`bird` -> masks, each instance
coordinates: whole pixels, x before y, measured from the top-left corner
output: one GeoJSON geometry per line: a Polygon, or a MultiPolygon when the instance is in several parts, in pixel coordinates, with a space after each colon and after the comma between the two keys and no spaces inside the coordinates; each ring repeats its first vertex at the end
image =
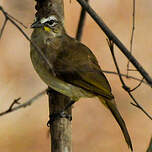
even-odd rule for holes
{"type": "Polygon", "coordinates": [[[35,47],[31,43],[30,48],[30,55],[34,68],[42,80],[51,88],[52,88],[49,82],[52,75],[52,70],[57,78],[63,81],[82,89],[83,90],[96,96],[104,106],[108,108],[116,120],[119,125],[124,136],[125,140],[129,147],[132,152],[133,150],[132,142],[125,123],[117,107],[114,97],[112,93],[111,87],[107,79],[103,73],[95,56],[89,48],[79,41],[71,37],[67,34],[63,24],[60,19],[56,14],[50,14],[40,18],[35,21],[30,27],[34,29],[31,36],[31,41],[39,47],[44,54],[47,59],[52,66],[51,70],[50,68],[42,58],[42,56],[37,52],[35,47]]]}

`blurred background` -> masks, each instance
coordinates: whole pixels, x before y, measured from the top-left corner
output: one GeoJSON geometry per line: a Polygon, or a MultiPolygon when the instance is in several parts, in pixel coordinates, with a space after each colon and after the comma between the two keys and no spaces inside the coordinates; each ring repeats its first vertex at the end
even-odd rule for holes
{"type": "MultiPolygon", "coordinates": [[[[22,102],[26,101],[37,93],[46,88],[46,86],[40,79],[33,68],[30,59],[30,54],[29,43],[17,29],[10,23],[8,23],[5,29],[1,40],[0,41],[0,112],[6,110],[15,98],[21,97],[22,102]]],[[[119,127],[109,111],[103,107],[97,99],[82,99],[76,103],[73,109],[73,119],[72,123],[73,133],[72,132],[73,148],[74,152],[80,151],[95,152],[129,152],[129,151],[119,127]]],[[[49,152],[50,150],[48,128],[46,124],[48,120],[48,100],[46,95],[37,100],[35,103],[28,107],[1,117],[0,118],[0,150],[3,152],[18,152],[22,151],[35,152],[49,152]]],[[[122,88],[118,76],[105,74],[110,82],[119,109],[126,123],[131,136],[135,152],[145,152],[148,146],[152,132],[152,122],[138,109],[130,104],[131,100],[126,92],[122,88]]],[[[120,39],[129,49],[132,26],[132,1],[110,0],[90,0],[91,5],[111,29],[120,39]]],[[[151,39],[152,31],[151,29],[152,25],[152,1],[150,0],[145,1],[141,0],[136,1],[136,23],[133,50],[133,54],[137,59],[149,73],[152,77],[152,37],[151,39]]],[[[94,52],[103,70],[115,71],[115,67],[112,60],[111,54],[106,41],[106,37],[99,27],[95,23],[88,14],[86,20],[83,34],[82,41],[85,44],[94,52]]],[[[10,14],[26,25],[29,28],[23,30],[30,36],[32,30],[30,26],[33,21],[35,12],[34,8],[35,4],[34,1],[28,0],[21,1],[15,0],[1,0],[0,5],[10,14]]],[[[75,38],[76,30],[79,18],[80,6],[75,0],[69,1],[70,0],[65,0],[65,24],[68,34],[75,38]]],[[[142,84],[133,94],[143,107],[152,114],[152,95],[150,87],[144,84],[142,84]]],[[[115,48],[118,62],[121,68],[121,73],[126,73],[126,68],[127,60],[117,48],[115,48]]],[[[136,81],[124,79],[131,88],[138,84],[136,81]]],[[[1,12],[0,15],[0,25],[2,25],[4,18],[1,12]]],[[[130,72],[131,75],[141,78],[141,76],[135,72],[130,72]]]]}

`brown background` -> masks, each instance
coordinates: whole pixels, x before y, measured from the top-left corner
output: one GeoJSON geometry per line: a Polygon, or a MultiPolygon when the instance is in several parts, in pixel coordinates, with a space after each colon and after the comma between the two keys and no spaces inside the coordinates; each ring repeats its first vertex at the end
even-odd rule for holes
{"type": "MultiPolygon", "coordinates": [[[[5,30],[2,38],[0,41],[0,112],[8,108],[8,107],[15,98],[22,97],[22,101],[25,101],[30,98],[38,92],[46,88],[46,85],[39,79],[32,66],[29,54],[29,43],[15,27],[9,23],[5,30]]],[[[124,140],[120,129],[115,121],[109,111],[102,106],[97,99],[80,99],[82,100],[75,104],[73,111],[73,120],[72,124],[73,128],[73,151],[76,152],[127,152],[129,150],[124,140]]],[[[48,131],[46,124],[48,120],[48,107],[47,96],[43,96],[32,105],[31,106],[13,113],[0,117],[0,152],[18,152],[22,151],[31,152],[49,152],[50,148],[49,142],[48,131]]],[[[145,152],[152,134],[152,123],[141,111],[130,104],[131,100],[125,91],[121,88],[121,84],[118,77],[113,75],[107,75],[108,79],[110,82],[119,108],[127,124],[134,146],[135,152],[145,152]]],[[[131,34],[132,18],[132,1],[110,0],[91,0],[91,5],[113,31],[128,48],[131,34]]],[[[152,1],[150,0],[145,1],[141,0],[138,0],[136,6],[136,26],[133,49],[133,54],[144,67],[152,75],[152,37],[151,39],[152,31],[151,29],[152,25],[152,1]]],[[[107,45],[106,38],[103,33],[91,18],[87,16],[85,27],[82,40],[95,54],[102,68],[108,70],[115,70],[109,49],[107,45]]],[[[29,28],[34,19],[34,2],[30,0],[19,1],[17,0],[2,0],[0,4],[8,12],[29,27],[24,31],[29,35],[33,31],[29,28]]],[[[71,5],[69,0],[65,0],[65,23],[67,32],[74,38],[79,17],[80,5],[74,0],[72,0],[71,5]]],[[[134,92],[135,96],[148,112],[151,112],[152,106],[152,96],[151,89],[144,84],[134,92]]],[[[118,61],[121,67],[121,71],[125,73],[127,60],[116,47],[116,53],[118,61]]],[[[134,81],[125,79],[129,86],[134,87],[137,83],[134,81]]],[[[0,16],[0,24],[2,25],[4,19],[1,13],[0,16]]],[[[131,74],[140,78],[140,75],[136,74],[136,72],[131,72],[131,74]]]]}

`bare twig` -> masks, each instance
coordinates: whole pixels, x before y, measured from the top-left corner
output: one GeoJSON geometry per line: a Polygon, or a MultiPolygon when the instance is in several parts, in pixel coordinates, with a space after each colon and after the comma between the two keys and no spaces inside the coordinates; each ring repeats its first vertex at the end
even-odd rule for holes
{"type": "Polygon", "coordinates": [[[121,41],[115,36],[109,28],[104,22],[96,13],[85,0],[77,0],[84,9],[86,9],[86,10],[89,14],[100,27],[102,29],[109,39],[113,41],[121,51],[128,59],[136,68],[143,77],[152,88],[152,79],[142,66],[141,66],[134,56],[131,55],[131,54],[121,41]]]}
{"type": "Polygon", "coordinates": [[[142,79],[137,86],[130,90],[130,92],[132,92],[138,88],[140,87],[143,82],[144,79],[142,79]]]}
{"type": "Polygon", "coordinates": [[[120,80],[122,84],[122,88],[127,92],[128,92],[129,96],[131,97],[134,102],[135,103],[130,103],[133,105],[138,108],[143,112],[144,112],[147,117],[152,120],[152,118],[137,101],[133,96],[131,93],[130,89],[125,83],[123,80],[123,79],[120,73],[119,66],[118,67],[117,61],[114,54],[114,45],[112,40],[108,40],[107,39],[108,43],[113,59],[114,63],[116,67],[119,77],[120,80]]]}
{"type": "Polygon", "coordinates": [[[9,18],[5,18],[5,20],[0,31],[0,38],[1,40],[2,35],[7,23],[8,19],[9,18]]]}
{"type": "Polygon", "coordinates": [[[7,13],[7,15],[8,17],[13,19],[15,21],[21,25],[25,28],[27,29],[28,27],[24,25],[24,24],[14,17],[7,13]]]}
{"type": "Polygon", "coordinates": [[[52,72],[52,73],[55,77],[55,72],[53,70],[52,64],[50,64],[50,63],[44,54],[38,46],[33,42],[31,40],[21,28],[19,25],[17,25],[15,21],[17,20],[14,21],[14,17],[11,16],[11,18],[9,14],[8,16],[8,13],[4,11],[4,10],[1,6],[0,9],[4,15],[6,19],[10,21],[13,25],[17,27],[17,28],[23,35],[36,49],[36,50],[42,57],[49,67],[52,72]]]}
{"type": "MultiPolygon", "coordinates": [[[[81,41],[82,34],[84,26],[86,15],[86,11],[82,6],[80,17],[78,26],[76,35],[76,39],[79,41],[81,41]]],[[[89,0],[86,0],[87,3],[89,0]]]]}
{"type": "MultiPolygon", "coordinates": [[[[122,77],[124,77],[128,79],[132,79],[137,81],[140,82],[142,81],[142,83],[147,84],[146,80],[145,82],[143,78],[143,82],[142,79],[141,79],[131,76],[128,75],[127,77],[127,74],[120,73],[122,77]]],[[[118,74],[118,73],[113,71],[102,70],[102,72],[109,74],[119,75],[118,74]]]]}
{"type": "Polygon", "coordinates": [[[128,69],[128,71],[139,71],[136,69],[128,69]]]}
{"type": "Polygon", "coordinates": [[[146,110],[137,102],[137,100],[135,99],[131,93],[131,92],[127,91],[129,95],[132,99],[134,101],[134,103],[131,102],[132,105],[140,109],[142,112],[145,113],[145,114],[149,119],[152,120],[152,116],[148,112],[146,112],[146,110]],[[134,104],[135,103],[135,104],[134,104]]]}
{"type": "Polygon", "coordinates": [[[8,109],[7,112],[11,111],[14,105],[16,104],[20,104],[19,101],[21,98],[20,97],[16,99],[14,99],[14,100],[8,109]]]}
{"type": "Polygon", "coordinates": [[[18,100],[19,102],[20,98],[14,100],[10,106],[6,111],[0,113],[0,116],[2,116],[12,112],[21,109],[19,108],[24,108],[32,104],[33,103],[40,97],[46,93],[46,90],[44,90],[42,91],[36,95],[32,97],[32,98],[21,104],[18,103],[18,100]],[[18,106],[14,107],[15,104],[19,104],[18,106]]]}
{"type": "MultiPolygon", "coordinates": [[[[130,52],[132,55],[133,41],[134,37],[135,25],[135,0],[133,0],[133,8],[132,21],[132,30],[131,34],[130,47],[130,52]]],[[[133,71],[135,69],[129,69],[130,63],[129,59],[128,61],[127,66],[127,75],[129,75],[129,71],[133,71]]],[[[136,71],[137,71],[137,70],[136,69],[136,71]]]]}

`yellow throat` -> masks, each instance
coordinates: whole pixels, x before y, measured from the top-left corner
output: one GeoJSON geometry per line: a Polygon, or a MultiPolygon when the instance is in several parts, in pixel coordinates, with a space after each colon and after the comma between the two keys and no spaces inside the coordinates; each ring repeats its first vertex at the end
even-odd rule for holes
{"type": "Polygon", "coordinates": [[[44,26],[44,30],[48,32],[52,31],[50,30],[52,29],[46,26],[44,26]]]}

